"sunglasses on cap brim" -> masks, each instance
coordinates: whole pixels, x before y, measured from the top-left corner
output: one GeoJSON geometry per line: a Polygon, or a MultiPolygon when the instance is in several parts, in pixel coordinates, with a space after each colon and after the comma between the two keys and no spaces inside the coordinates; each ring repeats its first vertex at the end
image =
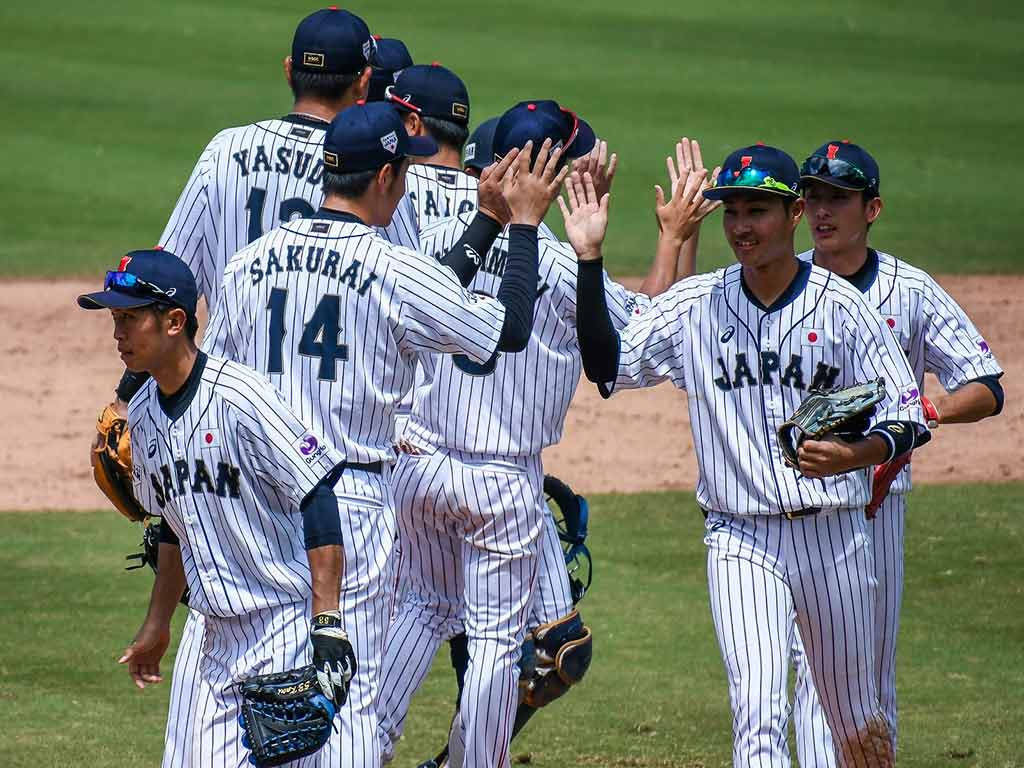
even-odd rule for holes
{"type": "Polygon", "coordinates": [[[705,196],[713,198],[719,197],[719,193],[728,190],[747,190],[786,195],[792,197],[799,197],[799,194],[784,183],[775,179],[772,175],[772,171],[764,170],[752,165],[748,165],[738,169],[723,168],[719,173],[714,187],[705,192],[705,196]]]}
{"type": "Polygon", "coordinates": [[[176,295],[176,289],[172,288],[168,290],[163,289],[153,283],[143,280],[132,273],[120,271],[107,271],[104,283],[104,290],[117,290],[124,291],[141,296],[147,296],[157,299],[169,301],[176,295]]]}
{"type": "Polygon", "coordinates": [[[385,88],[385,100],[395,104],[418,114],[422,113],[422,109],[406,99],[396,95],[394,92],[394,85],[390,85],[385,88]]]}
{"type": "Polygon", "coordinates": [[[846,189],[861,190],[866,190],[877,193],[877,182],[870,179],[856,166],[847,161],[836,158],[832,159],[817,155],[813,155],[805,160],[800,170],[801,178],[804,182],[813,179],[846,189]]]}

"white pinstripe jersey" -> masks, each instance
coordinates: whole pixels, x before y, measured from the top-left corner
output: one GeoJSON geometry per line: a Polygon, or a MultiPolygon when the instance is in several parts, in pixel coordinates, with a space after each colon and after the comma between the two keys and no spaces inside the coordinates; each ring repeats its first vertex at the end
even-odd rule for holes
{"type": "MultiPolygon", "coordinates": [[[[869,304],[877,309],[897,337],[922,392],[925,372],[934,373],[946,390],[952,391],[981,376],[999,376],[1003,372],[986,341],[960,306],[924,271],[885,253],[871,250],[863,272],[854,276],[854,285],[861,290],[869,304]]],[[[911,489],[911,464],[907,466],[891,486],[891,493],[906,494],[911,489]]],[[[805,261],[813,261],[813,249],[798,256],[805,261]]]]}
{"type": "Polygon", "coordinates": [[[310,578],[299,503],[342,458],[319,434],[309,431],[265,378],[246,367],[210,355],[200,375],[195,371],[176,410],[165,412],[155,381],[150,379],[131,400],[128,417],[133,451],[133,482],[135,494],[145,508],[159,514],[179,538],[186,577],[191,593],[189,606],[206,615],[228,617],[308,599],[310,578]]]}
{"type": "Polygon", "coordinates": [[[811,386],[846,386],[884,377],[888,396],[878,407],[874,421],[907,420],[923,424],[918,385],[892,332],[855,287],[827,271],[801,262],[795,281],[767,311],[745,289],[739,265],[684,280],[659,297],[621,333],[619,369],[614,389],[645,387],[667,380],[688,393],[688,406],[699,471],[696,500],[703,508],[733,514],[776,514],[812,507],[864,507],[870,498],[869,473],[866,469],[822,480],[805,478],[784,465],[775,430],[795,411],[811,386]]]}
{"type": "MultiPolygon", "coordinates": [[[[576,256],[571,246],[544,235],[539,236],[539,283],[533,330],[526,349],[516,354],[503,354],[482,367],[458,356],[424,355],[420,361],[423,380],[417,382],[407,436],[417,440],[462,451],[505,456],[531,456],[561,439],[565,416],[580,378],[581,362],[576,332],[576,256]]],[[[480,295],[493,296],[499,289],[508,254],[508,231],[501,233],[485,257],[469,288],[480,295]]],[[[472,216],[468,214],[427,228],[421,235],[421,245],[425,253],[438,255],[447,250],[462,234],[472,216]]],[[[631,292],[605,275],[606,297],[615,326],[624,328],[632,313],[650,300],[631,292]]]]}
{"type": "MultiPolygon", "coordinates": [[[[324,200],[321,186],[323,174],[322,148],[327,124],[298,116],[289,116],[222,130],[210,142],[201,155],[160,238],[159,245],[176,255],[188,264],[196,278],[198,288],[211,310],[227,263],[233,254],[283,222],[312,215],[324,200]]],[[[411,203],[403,198],[389,227],[381,229],[382,235],[393,243],[414,249],[418,249],[418,231],[411,203]]]]}
{"type": "Polygon", "coordinates": [[[461,353],[483,363],[495,352],[504,319],[504,307],[494,299],[482,300],[462,288],[453,272],[432,258],[392,245],[359,221],[323,211],[314,218],[285,223],[236,255],[229,263],[222,288],[203,343],[211,353],[231,358],[267,374],[306,423],[324,434],[352,462],[393,461],[394,413],[398,401],[412,387],[414,362],[422,352],[461,353]]]}
{"type": "Polygon", "coordinates": [[[477,200],[478,180],[460,170],[430,164],[412,164],[406,176],[406,195],[410,200],[416,215],[419,230],[443,219],[473,212],[476,208],[477,200]]]}

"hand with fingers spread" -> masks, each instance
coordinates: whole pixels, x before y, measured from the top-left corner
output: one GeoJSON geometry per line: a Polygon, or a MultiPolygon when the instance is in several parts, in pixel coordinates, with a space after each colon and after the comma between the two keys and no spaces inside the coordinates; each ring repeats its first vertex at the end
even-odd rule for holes
{"type": "Polygon", "coordinates": [[[118,663],[128,665],[129,673],[137,687],[142,690],[149,684],[162,683],[159,664],[169,645],[170,639],[170,626],[157,626],[146,622],[119,659],[118,663]]]}
{"type": "Polygon", "coordinates": [[[593,179],[588,172],[581,176],[574,172],[565,182],[565,199],[559,197],[558,201],[564,219],[567,236],[580,261],[593,261],[601,258],[601,248],[607,229],[610,195],[606,193],[599,197],[593,179]]]}
{"type": "Polygon", "coordinates": [[[568,171],[567,167],[559,168],[560,149],[551,150],[552,142],[546,138],[531,167],[533,142],[529,141],[522,149],[509,170],[504,174],[503,193],[512,214],[511,223],[538,226],[542,221],[553,200],[558,196],[559,189],[568,171]]]}
{"type": "Polygon", "coordinates": [[[681,245],[697,232],[701,219],[713,209],[707,207],[702,193],[706,183],[706,171],[684,170],[681,175],[677,174],[671,158],[667,158],[672,196],[670,200],[666,201],[664,192],[659,185],[655,185],[656,199],[655,211],[661,234],[661,238],[673,241],[677,246],[681,245]]]}
{"type": "MultiPolygon", "coordinates": [[[[706,170],[702,158],[699,141],[683,137],[676,145],[676,160],[681,176],[685,171],[702,172],[706,170]]],[[[699,213],[701,219],[721,205],[721,201],[708,199],[701,197],[702,207],[699,213]]],[[[716,167],[705,181],[701,191],[713,187],[721,168],[716,167]]]]}
{"type": "Polygon", "coordinates": [[[610,192],[618,161],[617,154],[613,153],[609,159],[607,142],[598,139],[590,153],[573,161],[572,170],[582,178],[585,173],[589,173],[594,181],[595,190],[599,199],[610,192]]]}
{"type": "Polygon", "coordinates": [[[512,213],[502,193],[503,184],[506,174],[519,154],[518,148],[513,148],[498,162],[492,164],[483,170],[479,178],[478,195],[478,210],[496,221],[504,228],[512,219],[512,213]]]}

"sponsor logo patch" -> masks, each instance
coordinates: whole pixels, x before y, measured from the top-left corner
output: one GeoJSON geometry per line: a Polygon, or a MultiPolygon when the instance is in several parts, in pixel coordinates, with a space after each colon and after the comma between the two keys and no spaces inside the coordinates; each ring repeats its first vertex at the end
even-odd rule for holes
{"type": "Polygon", "coordinates": [[[155,455],[157,451],[157,440],[154,438],[149,441],[147,448],[147,458],[152,459],[155,455]]]}
{"type": "Polygon", "coordinates": [[[920,400],[920,393],[919,389],[916,385],[912,385],[902,392],[900,398],[900,402],[901,406],[905,407],[917,402],[920,400]]]}
{"type": "Polygon", "coordinates": [[[468,106],[464,104],[458,103],[457,102],[452,104],[452,115],[456,117],[464,118],[468,118],[468,106]]]}
{"type": "Polygon", "coordinates": [[[317,68],[323,68],[325,64],[325,57],[323,53],[309,52],[303,52],[303,65],[305,66],[317,68]]]}
{"type": "Polygon", "coordinates": [[[329,232],[330,228],[330,224],[326,222],[314,222],[311,227],[311,231],[316,234],[325,234],[329,232]]]}
{"type": "Polygon", "coordinates": [[[478,266],[480,266],[480,254],[476,252],[476,248],[470,245],[463,245],[462,248],[466,253],[466,258],[468,259],[478,266]]]}
{"type": "Polygon", "coordinates": [[[371,57],[371,53],[376,49],[376,44],[372,37],[364,42],[362,46],[363,55],[368,61],[371,57]]]}
{"type": "Polygon", "coordinates": [[[977,337],[975,341],[976,345],[979,350],[986,358],[990,358],[993,356],[990,348],[988,344],[983,337],[977,337]]]}
{"type": "Polygon", "coordinates": [[[308,432],[304,434],[293,443],[293,447],[302,458],[308,466],[312,466],[319,458],[323,456],[327,449],[326,445],[319,438],[308,432]]]}
{"type": "Polygon", "coordinates": [[[312,132],[308,129],[300,126],[296,126],[290,130],[290,135],[295,136],[302,138],[309,138],[312,132]]]}
{"type": "Polygon", "coordinates": [[[325,150],[324,153],[324,164],[333,168],[340,168],[340,159],[337,153],[325,150]]]}
{"type": "Polygon", "coordinates": [[[464,160],[469,161],[475,159],[476,149],[476,143],[474,142],[466,145],[464,155],[464,160]]]}
{"type": "Polygon", "coordinates": [[[391,131],[380,139],[380,141],[385,150],[392,154],[396,153],[398,142],[398,138],[395,131],[391,131]]]}

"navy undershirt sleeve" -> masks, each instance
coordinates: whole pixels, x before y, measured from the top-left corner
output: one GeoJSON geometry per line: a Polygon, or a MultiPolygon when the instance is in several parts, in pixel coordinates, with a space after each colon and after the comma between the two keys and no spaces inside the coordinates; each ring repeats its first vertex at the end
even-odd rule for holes
{"type": "Polygon", "coordinates": [[[584,370],[588,380],[598,384],[604,397],[609,395],[604,390],[605,384],[617,378],[619,359],[619,337],[611,321],[607,306],[604,282],[603,260],[578,262],[576,328],[584,370]]]}
{"type": "Polygon", "coordinates": [[[985,385],[992,393],[997,404],[995,409],[990,416],[998,415],[1003,410],[1005,398],[1005,393],[999,381],[999,376],[995,375],[986,375],[971,381],[985,385]]]}
{"type": "Polygon", "coordinates": [[[480,266],[483,257],[490,249],[501,230],[501,224],[481,211],[477,211],[470,224],[461,237],[439,261],[454,270],[464,288],[468,287],[480,266]]]}
{"type": "Polygon", "coordinates": [[[343,544],[340,515],[334,486],[345,465],[343,463],[338,465],[315,486],[301,502],[300,507],[302,514],[305,549],[309,550],[324,546],[343,544]]]}
{"type": "Polygon", "coordinates": [[[149,380],[150,376],[149,372],[134,372],[127,369],[126,368],[116,389],[117,398],[126,403],[129,402],[142,386],[149,380]]]}
{"type": "Polygon", "coordinates": [[[509,252],[505,270],[496,299],[505,306],[505,317],[497,347],[499,352],[520,352],[527,346],[532,330],[539,277],[537,231],[535,226],[514,224],[509,226],[509,252]]]}

